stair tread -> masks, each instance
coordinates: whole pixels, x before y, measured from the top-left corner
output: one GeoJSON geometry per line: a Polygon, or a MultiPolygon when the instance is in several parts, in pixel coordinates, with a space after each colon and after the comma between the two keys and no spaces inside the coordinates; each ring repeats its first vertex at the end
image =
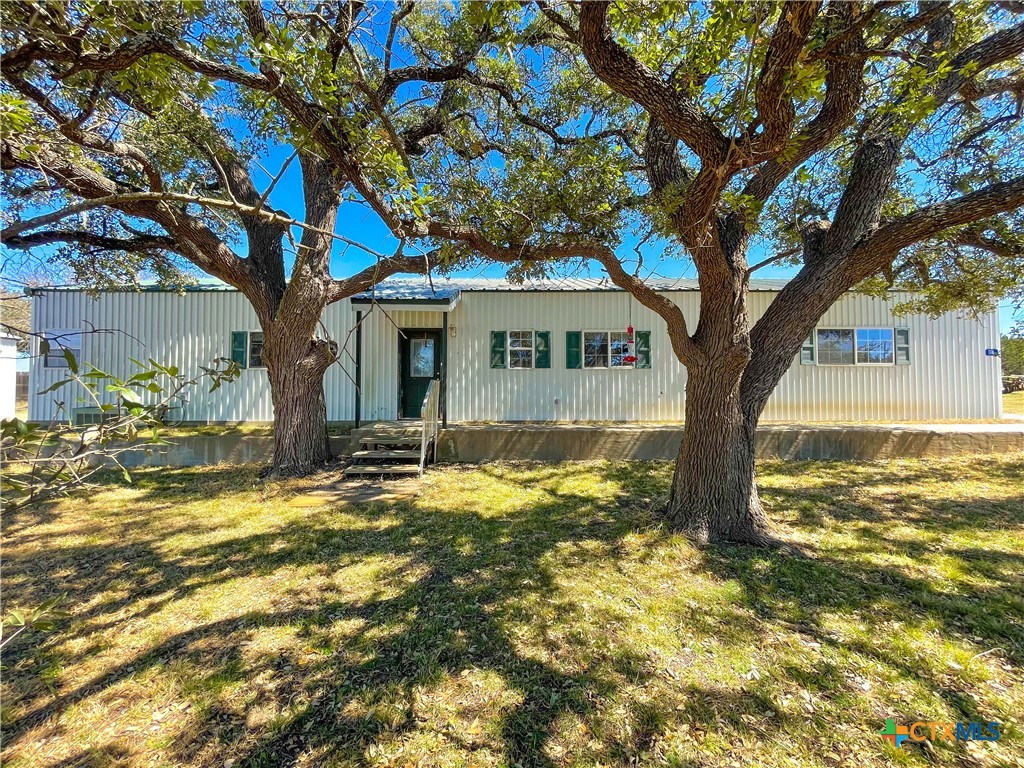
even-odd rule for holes
{"type": "Polygon", "coordinates": [[[352,457],[356,459],[374,459],[397,458],[403,458],[419,460],[421,452],[420,450],[405,450],[398,449],[394,450],[361,450],[353,453],[352,457]]]}
{"type": "Polygon", "coordinates": [[[419,464],[377,464],[375,465],[351,465],[345,469],[345,474],[419,474],[419,464]]]}
{"type": "Polygon", "coordinates": [[[359,438],[360,443],[385,444],[417,444],[421,443],[421,437],[407,436],[394,436],[374,435],[359,438]]]}

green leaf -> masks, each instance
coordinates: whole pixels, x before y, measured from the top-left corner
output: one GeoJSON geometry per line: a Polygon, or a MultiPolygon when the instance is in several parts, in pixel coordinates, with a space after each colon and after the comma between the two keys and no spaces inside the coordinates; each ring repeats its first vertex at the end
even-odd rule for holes
{"type": "Polygon", "coordinates": [[[142,406],[142,401],[140,395],[133,390],[123,387],[120,393],[122,400],[131,405],[142,406]]]}
{"type": "Polygon", "coordinates": [[[48,387],[41,391],[37,394],[45,394],[56,390],[70,383],[73,379],[62,379],[55,382],[48,387]]]}

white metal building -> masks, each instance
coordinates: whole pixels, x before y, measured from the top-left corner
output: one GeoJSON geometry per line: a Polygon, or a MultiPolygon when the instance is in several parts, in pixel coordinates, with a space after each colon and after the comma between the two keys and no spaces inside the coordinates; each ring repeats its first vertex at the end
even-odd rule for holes
{"type": "MultiPolygon", "coordinates": [[[[325,311],[323,326],[343,348],[341,359],[325,377],[330,421],[389,420],[418,414],[420,392],[432,377],[442,379],[446,421],[680,421],[684,414],[686,371],[672,353],[662,319],[604,280],[572,280],[514,285],[498,280],[432,281],[417,278],[386,280],[373,294],[335,303],[325,311]],[[625,347],[629,326],[635,328],[635,347],[625,347]]],[[[992,419],[1001,415],[999,358],[985,354],[1000,344],[995,310],[974,321],[951,313],[937,318],[892,315],[893,306],[909,297],[895,292],[884,300],[850,293],[829,310],[774,393],[765,413],[766,420],[825,421],[870,421],[992,419]]],[[[74,349],[79,360],[110,372],[131,372],[130,358],[155,360],[191,372],[218,357],[233,357],[246,368],[240,380],[211,394],[198,387],[182,407],[186,422],[271,421],[270,385],[260,363],[261,333],[254,313],[241,293],[222,285],[205,284],[181,293],[153,289],[92,294],[74,288],[33,289],[32,331],[54,339],[50,356],[33,358],[30,375],[29,419],[43,421],[55,415],[55,399],[70,397],[67,388],[41,395],[41,391],[67,373],[59,345],[74,349]]],[[[694,281],[674,279],[656,286],[680,305],[694,328],[700,300],[694,281]]],[[[756,322],[784,281],[753,281],[749,307],[756,322]]]]}
{"type": "Polygon", "coordinates": [[[17,337],[8,334],[0,333],[0,419],[13,418],[16,414],[16,379],[17,337]]]}

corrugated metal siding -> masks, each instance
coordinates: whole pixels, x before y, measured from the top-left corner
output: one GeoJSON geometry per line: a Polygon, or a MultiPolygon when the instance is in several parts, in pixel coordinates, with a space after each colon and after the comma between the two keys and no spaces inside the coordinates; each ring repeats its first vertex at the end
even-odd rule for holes
{"type": "MultiPolygon", "coordinates": [[[[254,311],[242,294],[235,292],[192,292],[181,295],[167,292],[110,292],[94,298],[77,291],[45,292],[33,298],[32,325],[34,331],[53,329],[97,329],[83,334],[81,361],[117,375],[127,375],[136,370],[128,358],[153,359],[165,365],[177,364],[183,373],[191,377],[216,357],[230,357],[230,332],[237,330],[260,330],[254,311]],[[109,333],[102,329],[117,329],[109,333]]],[[[264,369],[246,369],[238,380],[210,394],[202,384],[191,389],[184,417],[188,421],[269,421],[273,418],[269,382],[264,369]]],[[[29,416],[34,420],[49,420],[56,412],[55,400],[66,400],[71,407],[73,398],[81,393],[70,385],[47,395],[38,393],[65,375],[63,369],[46,369],[36,357],[30,368],[29,416]]],[[[354,416],[353,362],[345,358],[328,371],[325,382],[329,420],[351,420],[354,416]]],[[[327,308],[323,322],[329,333],[342,344],[353,323],[351,307],[346,300],[327,308]]]]}
{"type": "MultiPolygon", "coordinates": [[[[663,321],[624,292],[548,293],[466,292],[448,320],[456,335],[449,335],[448,412],[450,420],[574,420],[677,421],[684,416],[686,371],[672,354],[663,321]],[[565,331],[625,328],[631,319],[636,330],[652,330],[652,368],[644,370],[565,370],[565,331]],[[488,367],[491,330],[550,330],[552,368],[543,370],[507,370],[488,367]]],[[[764,416],[776,420],[907,420],[996,418],[1000,413],[999,360],[983,356],[985,347],[998,347],[998,324],[994,311],[977,322],[948,314],[934,320],[921,316],[893,318],[891,306],[907,297],[896,294],[885,300],[850,295],[831,308],[818,327],[904,326],[911,329],[911,366],[792,366],[772,397],[764,416]]],[[[107,370],[129,373],[128,357],[174,363],[190,374],[215,357],[229,355],[231,330],[257,330],[255,315],[242,295],[231,291],[176,294],[155,292],[102,294],[97,300],[75,291],[45,292],[33,299],[33,329],[124,328],[128,333],[84,335],[82,359],[107,370]]],[[[398,328],[441,328],[442,310],[386,310],[376,307],[363,322],[362,417],[367,420],[397,418],[398,328]]],[[[272,420],[271,398],[265,372],[251,369],[238,381],[210,395],[202,388],[193,391],[185,418],[196,421],[272,420]]],[[[331,369],[325,382],[330,420],[354,419],[354,361],[344,353],[342,365],[331,369]]],[[[53,398],[68,396],[70,389],[46,395],[35,394],[63,375],[60,369],[47,369],[35,358],[30,371],[30,418],[47,420],[54,413],[53,398]]],[[[328,307],[323,320],[330,334],[354,354],[354,310],[347,301],[328,307]]],[[[693,328],[699,311],[699,296],[694,292],[671,292],[693,328]]],[[[751,317],[759,317],[775,294],[751,293],[751,317]]]]}
{"type": "MultiPolygon", "coordinates": [[[[538,420],[561,421],[590,420],[680,420],[683,416],[685,369],[671,353],[661,317],[640,305],[626,292],[599,292],[582,294],[542,294],[464,293],[449,322],[457,328],[449,353],[449,420],[538,420]],[[634,329],[651,330],[652,364],[651,369],[567,370],[565,366],[565,331],[589,329],[625,329],[629,323],[631,306],[634,329]],[[551,369],[490,369],[488,360],[491,330],[545,330],[551,332],[551,369]]],[[[681,301],[688,320],[696,320],[696,294],[680,293],[681,301]]]]}
{"type": "MultiPolygon", "coordinates": [[[[686,370],[673,356],[662,319],[624,293],[550,294],[535,293],[514,295],[465,293],[449,321],[458,328],[449,353],[449,419],[454,420],[574,420],[672,421],[684,418],[686,370]],[[631,304],[633,328],[652,332],[652,367],[647,370],[565,370],[565,331],[627,327],[631,304]],[[541,370],[510,370],[489,368],[490,330],[550,330],[552,334],[552,369],[541,370]]],[[[802,366],[795,362],[776,390],[765,411],[766,420],[929,420],[997,418],[1000,414],[999,360],[985,357],[984,348],[998,346],[998,324],[994,311],[976,322],[950,313],[934,320],[923,316],[893,317],[892,306],[910,297],[894,293],[888,300],[854,295],[842,298],[823,318],[818,327],[908,327],[911,331],[911,366],[802,366]]],[[[682,307],[691,328],[695,327],[700,297],[692,291],[666,294],[682,307]]],[[[750,293],[751,319],[759,318],[776,294],[750,293]]]]}
{"type": "MultiPolygon", "coordinates": [[[[801,365],[795,362],[777,387],[767,407],[764,418],[775,420],[935,420],[999,418],[1001,411],[999,359],[984,356],[985,349],[998,346],[998,318],[994,311],[975,321],[948,312],[934,320],[922,315],[894,317],[892,307],[911,298],[909,294],[893,293],[887,300],[853,294],[838,301],[822,318],[817,328],[872,327],[905,327],[910,329],[911,365],[847,366],[801,365]]],[[[751,317],[759,318],[775,295],[771,294],[750,294],[751,317]]]]}

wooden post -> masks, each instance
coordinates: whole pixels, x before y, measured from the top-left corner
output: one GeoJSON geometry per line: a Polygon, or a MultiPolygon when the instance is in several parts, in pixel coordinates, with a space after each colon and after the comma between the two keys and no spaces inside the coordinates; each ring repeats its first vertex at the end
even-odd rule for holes
{"type": "Polygon", "coordinates": [[[355,363],[355,428],[358,429],[361,423],[361,371],[362,363],[361,359],[362,349],[362,334],[361,323],[363,314],[361,310],[356,312],[355,363]]]}
{"type": "Polygon", "coordinates": [[[441,416],[441,425],[442,429],[447,428],[447,408],[446,404],[447,396],[447,362],[448,346],[447,342],[448,334],[448,320],[449,314],[446,310],[443,314],[441,346],[441,376],[440,387],[439,408],[441,416]]]}

